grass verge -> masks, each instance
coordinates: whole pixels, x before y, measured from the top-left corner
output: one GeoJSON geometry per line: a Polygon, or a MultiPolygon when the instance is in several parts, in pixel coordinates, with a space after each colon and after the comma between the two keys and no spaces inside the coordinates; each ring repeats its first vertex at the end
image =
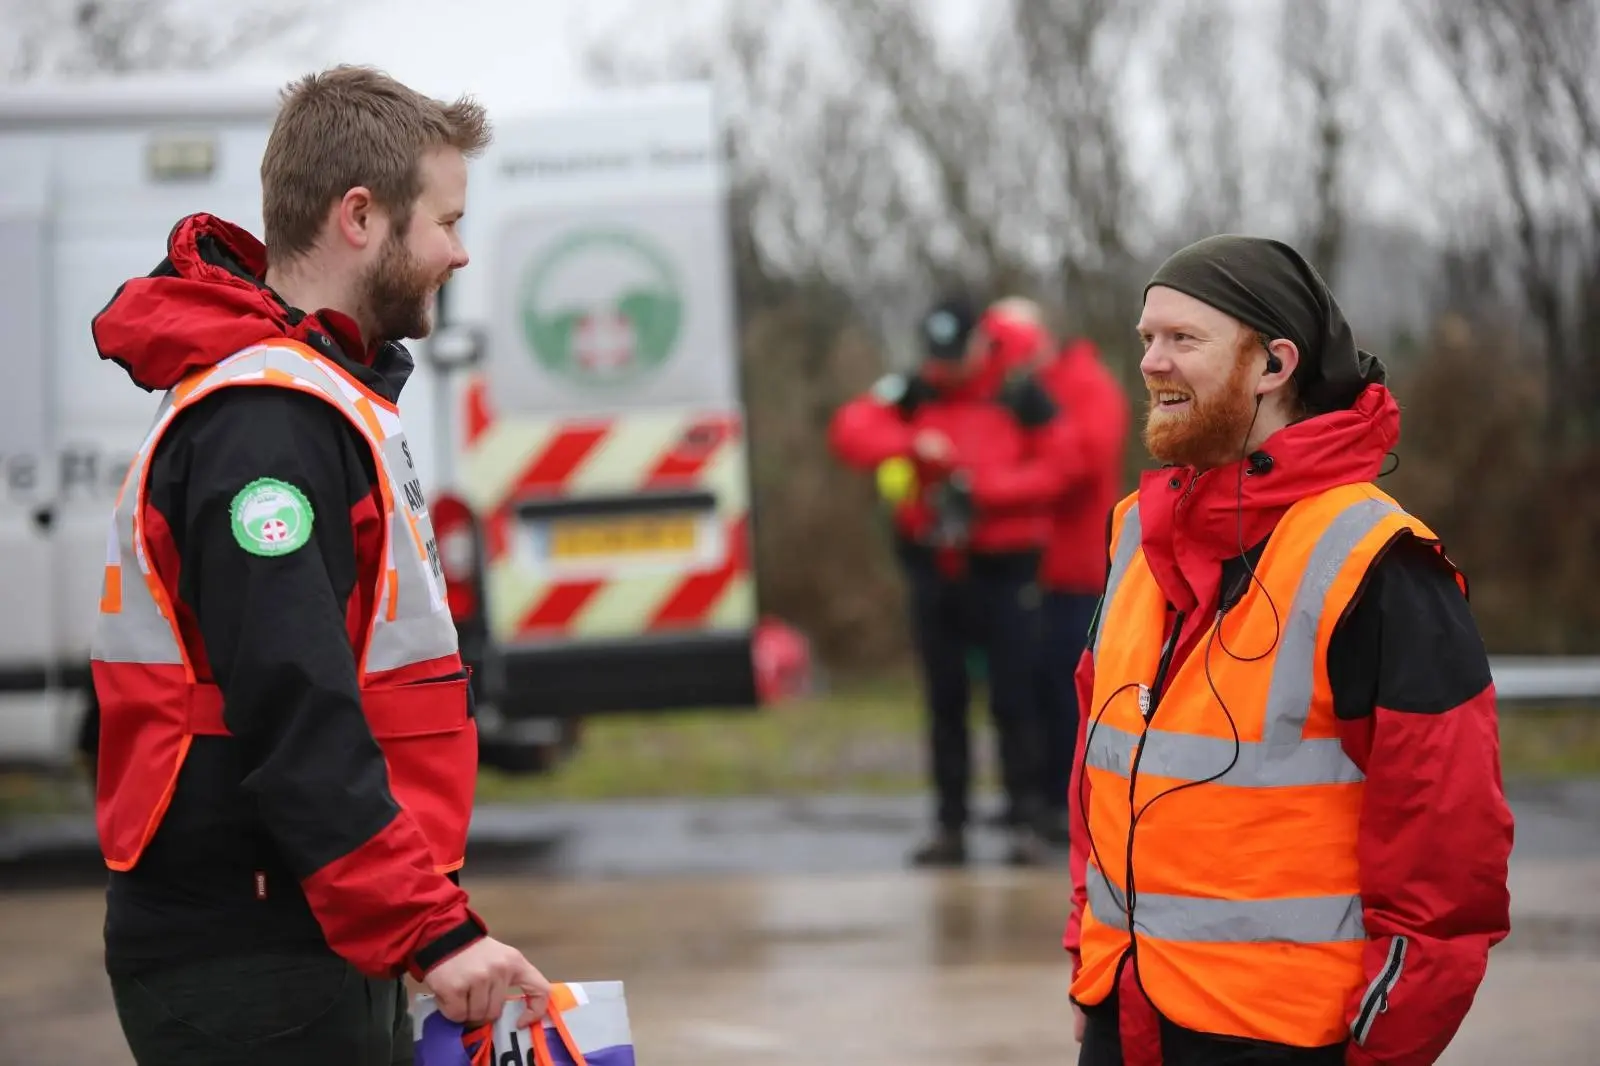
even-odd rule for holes
{"type": "MultiPolygon", "coordinates": [[[[599,718],[587,722],[582,743],[572,760],[552,774],[531,778],[485,773],[479,792],[486,801],[579,800],[634,797],[919,791],[925,788],[921,700],[914,685],[902,679],[850,684],[831,694],[754,713],[695,712],[599,718]]],[[[1600,708],[1507,709],[1501,716],[1502,755],[1505,777],[1513,779],[1552,779],[1600,775],[1600,708]]],[[[975,763],[981,788],[994,785],[992,746],[982,713],[975,713],[975,763]]]]}
{"type": "MultiPolygon", "coordinates": [[[[598,717],[587,721],[576,754],[553,773],[528,778],[485,771],[480,778],[479,798],[490,801],[585,800],[630,797],[711,796],[837,792],[888,793],[920,790],[924,780],[922,713],[916,687],[901,679],[852,684],[828,695],[793,702],[758,711],[698,711],[598,717]]],[[[980,746],[982,763],[993,762],[980,746]]]]}
{"type": "Polygon", "coordinates": [[[1568,706],[1503,710],[1500,721],[1503,769],[1506,778],[1559,779],[1577,777],[1600,776],[1600,706],[1568,706]]]}
{"type": "MultiPolygon", "coordinates": [[[[479,791],[482,801],[501,802],[828,793],[905,793],[925,790],[923,715],[917,689],[907,678],[850,683],[829,694],[756,712],[707,711],[600,717],[587,722],[582,742],[572,759],[551,774],[531,777],[482,772],[479,791]]],[[[1507,779],[1544,780],[1600,775],[1600,708],[1507,709],[1501,716],[1502,759],[1507,779]]],[[[88,811],[88,791],[81,779],[0,773],[0,817],[88,811]]],[[[992,788],[995,782],[992,734],[981,711],[974,711],[974,756],[978,788],[992,788]]],[[[982,707],[981,691],[973,703],[982,707]]]]}

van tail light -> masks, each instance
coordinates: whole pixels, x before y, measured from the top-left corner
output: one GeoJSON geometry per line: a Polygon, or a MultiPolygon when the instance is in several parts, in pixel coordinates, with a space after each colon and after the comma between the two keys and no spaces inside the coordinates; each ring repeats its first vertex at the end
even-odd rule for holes
{"type": "Polygon", "coordinates": [[[476,617],[480,613],[479,592],[479,550],[476,520],[471,509],[457,497],[446,495],[434,500],[430,509],[448,603],[453,619],[459,623],[476,617]]]}

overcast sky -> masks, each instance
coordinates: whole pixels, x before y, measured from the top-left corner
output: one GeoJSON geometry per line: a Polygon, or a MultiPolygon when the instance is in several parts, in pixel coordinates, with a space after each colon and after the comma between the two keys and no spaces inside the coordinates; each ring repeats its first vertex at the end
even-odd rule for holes
{"type": "Polygon", "coordinates": [[[359,4],[330,4],[329,31],[320,46],[323,55],[276,58],[251,65],[288,73],[323,62],[345,61],[377,64],[418,89],[448,97],[469,91],[497,110],[548,106],[581,89],[582,42],[627,26],[629,34],[648,39],[686,25],[711,28],[720,13],[721,0],[484,0],[365,0],[359,4]]]}
{"type": "MultiPolygon", "coordinates": [[[[615,41],[629,54],[657,52],[676,40],[713,38],[727,0],[356,0],[324,0],[321,32],[311,49],[284,49],[251,59],[237,71],[271,79],[286,79],[305,70],[340,61],[372,63],[430,94],[447,98],[468,91],[499,113],[556,106],[587,90],[583,77],[584,49],[593,41],[615,41]]],[[[1447,153],[1460,139],[1447,97],[1441,95],[1432,129],[1388,136],[1405,148],[1378,160],[1358,159],[1362,201],[1376,215],[1431,229],[1416,209],[1417,190],[1431,186],[1419,168],[1450,170],[1447,153]]],[[[1241,17],[1230,63],[1258,52],[1270,61],[1279,50],[1274,17],[1279,0],[1215,0],[1232,4],[1241,17]]],[[[937,28],[949,48],[957,50],[969,41],[994,0],[922,0],[935,15],[937,28]]],[[[1271,63],[1250,64],[1267,83],[1243,102],[1255,126],[1276,107],[1271,63]]],[[[1153,85],[1153,72],[1138,54],[1128,57],[1129,94],[1136,109],[1141,88],[1153,85]]],[[[1394,4],[1368,0],[1362,14],[1367,31],[1398,18],[1394,4]]],[[[783,7],[804,9],[808,0],[769,0],[777,20],[783,7]]],[[[1155,127],[1141,121],[1133,124],[1135,136],[1153,136],[1155,127]]],[[[1160,148],[1135,152],[1136,161],[1159,160],[1160,148]]],[[[1439,96],[1439,81],[1424,77],[1423,92],[1439,96]]],[[[1368,113],[1362,122],[1384,122],[1384,115],[1368,113]]],[[[805,24],[791,17],[780,22],[786,27],[805,24]]]]}
{"type": "MultiPolygon", "coordinates": [[[[726,5],[724,0],[363,0],[353,4],[329,2],[323,18],[329,30],[313,50],[321,54],[267,54],[240,68],[277,78],[332,61],[372,63],[420,89],[442,97],[470,91],[494,109],[540,108],[583,90],[583,51],[590,41],[617,41],[631,53],[686,37],[704,37],[714,33],[726,5]]],[[[984,0],[923,0],[939,14],[940,30],[953,38],[982,15],[984,0]]]]}

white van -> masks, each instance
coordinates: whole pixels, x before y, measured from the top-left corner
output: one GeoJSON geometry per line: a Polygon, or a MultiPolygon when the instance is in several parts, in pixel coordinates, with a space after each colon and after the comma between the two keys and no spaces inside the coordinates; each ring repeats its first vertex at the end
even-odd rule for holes
{"type": "Polygon", "coordinates": [[[464,651],[475,668],[483,715],[503,718],[507,729],[607,712],[757,705],[753,649],[758,619],[752,555],[750,465],[739,364],[725,155],[713,92],[702,83],[617,94],[551,111],[496,119],[495,141],[473,170],[463,236],[473,260],[442,292],[441,327],[429,349],[450,399],[437,421],[441,490],[430,503],[464,651]]]}
{"type": "Polygon", "coordinates": [[[275,89],[231,87],[209,80],[163,79],[98,84],[13,86],[0,90],[0,320],[6,336],[4,387],[0,392],[0,651],[0,766],[70,767],[90,695],[88,654],[98,601],[108,516],[127,467],[160,400],[132,386],[121,368],[98,359],[89,323],[125,279],[149,272],[163,258],[168,234],[178,218],[198,210],[212,211],[260,232],[259,160],[276,106],[275,89]]]}
{"type": "MultiPolygon", "coordinates": [[[[465,654],[475,666],[486,764],[540,770],[575,742],[577,719],[596,710],[755,703],[750,648],[756,613],[750,577],[748,469],[739,396],[726,220],[727,186],[709,89],[694,86],[523,117],[497,116],[494,148],[473,165],[464,235],[474,260],[443,293],[435,341],[412,346],[420,364],[400,403],[439,536],[465,654]]],[[[0,320],[7,338],[0,430],[0,766],[71,767],[92,702],[88,663],[109,513],[122,478],[159,401],[96,355],[89,324],[123,281],[155,268],[177,219],[202,210],[261,233],[259,164],[278,102],[278,85],[242,86],[208,77],[159,78],[0,88],[0,320]]]]}

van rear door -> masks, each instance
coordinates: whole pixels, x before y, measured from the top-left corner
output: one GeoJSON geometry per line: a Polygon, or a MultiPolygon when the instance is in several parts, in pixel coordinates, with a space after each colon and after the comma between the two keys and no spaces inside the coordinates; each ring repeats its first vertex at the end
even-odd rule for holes
{"type": "Polygon", "coordinates": [[[6,166],[0,169],[0,323],[4,323],[5,380],[0,392],[0,606],[0,751],[0,760],[16,762],[57,761],[62,749],[54,712],[62,667],[57,620],[58,579],[54,532],[55,456],[51,336],[47,327],[51,276],[49,155],[43,143],[6,145],[6,166]]]}
{"type": "Polygon", "coordinates": [[[484,523],[489,627],[512,689],[537,693],[544,706],[594,709],[753,704],[750,641],[757,615],[751,551],[749,467],[738,361],[728,221],[728,183],[710,87],[696,85],[594,108],[504,121],[480,168],[467,223],[477,271],[456,295],[465,318],[486,323],[486,364],[467,405],[456,482],[484,523]]]}

